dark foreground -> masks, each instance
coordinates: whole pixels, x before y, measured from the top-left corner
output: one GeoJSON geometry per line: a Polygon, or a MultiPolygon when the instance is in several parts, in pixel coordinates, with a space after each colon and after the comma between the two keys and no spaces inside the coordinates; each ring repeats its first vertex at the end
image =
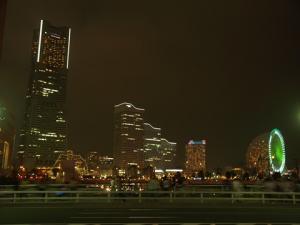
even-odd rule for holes
{"type": "Polygon", "coordinates": [[[115,204],[66,204],[62,203],[56,204],[51,204],[4,205],[0,205],[1,209],[0,214],[0,224],[76,224],[99,224],[108,223],[112,224],[133,223],[165,223],[169,224],[192,223],[280,223],[291,224],[300,223],[300,207],[287,205],[253,205],[237,204],[232,205],[224,204],[192,204],[186,203],[180,204],[176,203],[161,203],[157,202],[138,204],[140,203],[121,203],[115,204]]]}

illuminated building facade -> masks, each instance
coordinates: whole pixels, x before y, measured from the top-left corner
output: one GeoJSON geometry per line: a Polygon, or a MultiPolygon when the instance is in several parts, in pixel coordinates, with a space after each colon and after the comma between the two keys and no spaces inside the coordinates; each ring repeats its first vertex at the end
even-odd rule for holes
{"type": "Polygon", "coordinates": [[[248,149],[246,155],[247,168],[248,168],[255,171],[256,173],[260,174],[264,174],[268,173],[269,169],[268,143],[269,133],[265,133],[257,137],[249,144],[248,149]]]}
{"type": "Polygon", "coordinates": [[[107,156],[99,156],[98,160],[99,162],[100,169],[112,169],[113,167],[114,162],[114,158],[107,156]]]}
{"type": "Polygon", "coordinates": [[[161,162],[162,158],[161,151],[160,152],[161,146],[161,128],[157,128],[148,123],[144,123],[144,155],[146,164],[151,166],[155,168],[158,168],[161,162]]]}
{"type": "Polygon", "coordinates": [[[189,173],[197,172],[201,171],[205,171],[206,167],[206,142],[205,140],[199,141],[195,141],[191,140],[186,146],[186,172],[189,173]]]}
{"type": "Polygon", "coordinates": [[[93,152],[88,152],[86,160],[88,165],[89,170],[90,169],[94,169],[93,170],[97,169],[98,163],[99,163],[98,156],[99,158],[98,153],[99,152],[91,151],[93,152]]]}
{"type": "Polygon", "coordinates": [[[2,107],[0,107],[0,169],[2,170],[6,170],[11,168],[13,147],[15,138],[15,129],[13,125],[14,120],[12,116],[12,115],[7,112],[6,108],[2,107]]]}
{"type": "Polygon", "coordinates": [[[34,31],[32,50],[32,67],[30,79],[26,97],[25,114],[24,124],[20,131],[20,136],[19,151],[24,152],[25,158],[33,159],[37,166],[51,166],[55,161],[55,151],[65,151],[67,147],[65,105],[67,77],[69,66],[69,60],[71,29],[68,27],[55,27],[45,20],[41,20],[39,29],[34,31]]]}
{"type": "Polygon", "coordinates": [[[70,169],[68,168],[70,167],[68,166],[73,165],[71,169],[77,169],[83,171],[87,170],[87,165],[86,161],[82,156],[78,154],[73,154],[75,153],[71,150],[68,150],[60,154],[53,165],[54,168],[61,168],[64,170],[70,169]]]}
{"type": "Polygon", "coordinates": [[[79,180],[79,177],[87,172],[88,168],[86,161],[82,156],[78,154],[73,154],[75,153],[71,150],[67,150],[60,154],[53,165],[53,168],[57,170],[56,179],[60,182],[69,182],[73,180],[79,180]]]}
{"type": "Polygon", "coordinates": [[[160,165],[160,169],[167,169],[174,168],[175,166],[175,162],[177,146],[177,143],[168,141],[167,139],[163,138],[161,140],[160,152],[161,158],[160,165]]]}
{"type": "Polygon", "coordinates": [[[284,139],[281,133],[278,129],[273,129],[271,132],[263,134],[254,139],[250,144],[247,151],[246,158],[248,168],[254,170],[259,174],[263,175],[267,175],[274,172],[283,173],[286,169],[286,156],[284,139]]]}
{"type": "Polygon", "coordinates": [[[113,153],[115,161],[115,167],[122,169],[127,169],[128,165],[132,164],[136,164],[141,167],[144,167],[144,158],[143,154],[144,140],[144,121],[143,117],[145,109],[139,108],[136,107],[130,103],[122,103],[115,106],[114,109],[114,126],[113,149],[113,153]]]}
{"type": "Polygon", "coordinates": [[[4,33],[5,18],[6,14],[6,10],[7,0],[0,0],[0,60],[1,58],[2,48],[4,33]]]}
{"type": "Polygon", "coordinates": [[[99,156],[98,161],[99,159],[99,163],[98,165],[100,173],[101,176],[104,177],[111,176],[113,175],[114,163],[114,158],[107,156],[99,156]]]}

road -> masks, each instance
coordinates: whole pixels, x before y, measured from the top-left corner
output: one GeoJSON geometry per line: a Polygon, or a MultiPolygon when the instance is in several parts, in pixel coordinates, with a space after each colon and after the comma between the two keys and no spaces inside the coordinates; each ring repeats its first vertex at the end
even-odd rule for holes
{"type": "Polygon", "coordinates": [[[82,224],[105,223],[169,223],[175,224],[186,223],[275,223],[300,223],[300,206],[270,205],[265,206],[259,205],[248,205],[242,204],[226,205],[184,204],[179,205],[169,204],[163,204],[154,202],[150,204],[126,203],[121,202],[117,204],[78,204],[74,205],[70,204],[67,205],[62,203],[54,205],[45,204],[37,205],[12,205],[8,206],[1,205],[0,216],[0,224],[49,224],[54,223],[71,224],[78,223],[82,224]]]}

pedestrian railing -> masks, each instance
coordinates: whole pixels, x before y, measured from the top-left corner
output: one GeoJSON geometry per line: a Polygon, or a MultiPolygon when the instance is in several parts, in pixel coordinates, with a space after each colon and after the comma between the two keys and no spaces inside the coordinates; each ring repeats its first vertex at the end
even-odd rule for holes
{"type": "Polygon", "coordinates": [[[174,191],[154,191],[132,192],[123,192],[97,191],[77,191],[79,190],[72,191],[68,190],[50,191],[45,190],[41,191],[28,191],[0,191],[0,203],[31,203],[42,202],[46,203],[57,202],[107,202],[130,201],[142,202],[151,201],[182,202],[196,202],[203,203],[221,201],[232,203],[249,203],[249,202],[265,204],[270,203],[277,203],[296,204],[300,202],[300,193],[296,192],[232,192],[226,191],[222,192],[220,191],[216,192],[174,191]]]}

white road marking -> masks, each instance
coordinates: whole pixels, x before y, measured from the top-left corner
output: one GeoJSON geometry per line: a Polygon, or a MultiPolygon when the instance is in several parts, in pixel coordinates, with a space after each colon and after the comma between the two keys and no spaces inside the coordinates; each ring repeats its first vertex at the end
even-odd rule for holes
{"type": "Polygon", "coordinates": [[[158,209],[144,208],[139,208],[135,209],[127,209],[130,211],[156,211],[169,210],[167,209],[158,209]]]}
{"type": "Polygon", "coordinates": [[[124,219],[124,218],[128,219],[128,217],[119,217],[113,216],[115,217],[109,217],[95,216],[75,216],[73,217],[69,217],[72,219],[94,219],[109,218],[119,218],[124,219]]]}
{"type": "Polygon", "coordinates": [[[158,217],[152,216],[131,216],[127,218],[134,219],[141,219],[156,218],[177,218],[175,217],[166,217],[160,216],[162,217],[156,216],[158,217]]]}
{"type": "Polygon", "coordinates": [[[175,217],[154,217],[148,216],[150,217],[146,216],[135,216],[116,217],[117,216],[111,217],[95,216],[77,216],[73,217],[69,217],[72,219],[94,219],[109,218],[116,218],[120,219],[118,218],[125,219],[123,218],[130,219],[141,219],[156,218],[177,218],[175,217]]]}
{"type": "Polygon", "coordinates": [[[79,212],[79,214],[120,214],[120,212],[118,211],[113,212],[103,211],[98,211],[94,212],[79,212]]]}

